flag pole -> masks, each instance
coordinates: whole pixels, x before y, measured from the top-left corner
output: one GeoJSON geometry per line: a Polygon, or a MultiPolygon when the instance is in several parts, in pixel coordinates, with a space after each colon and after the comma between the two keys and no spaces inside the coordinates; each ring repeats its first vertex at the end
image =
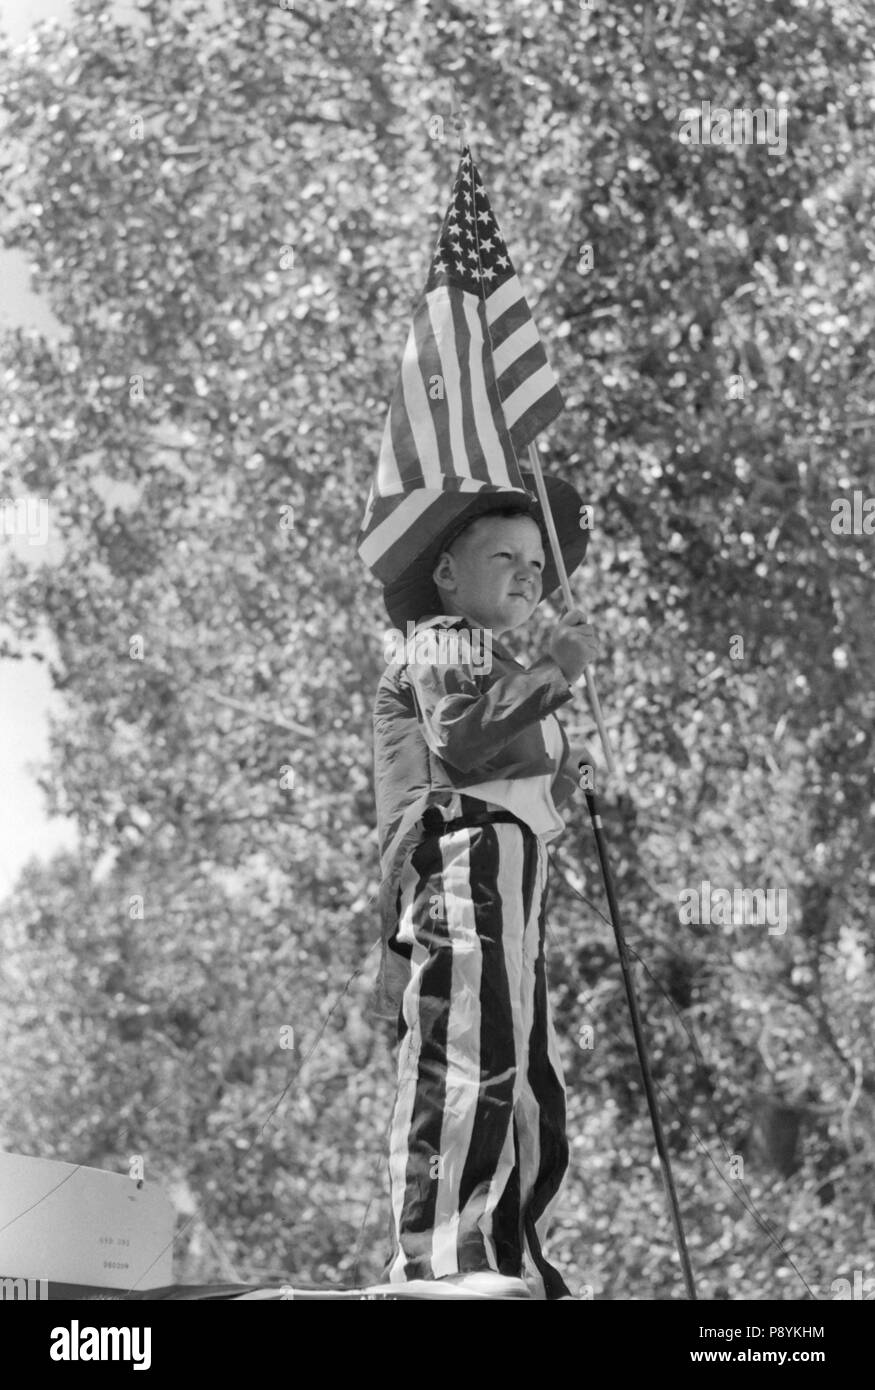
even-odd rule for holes
{"type": "Polygon", "coordinates": [[[449,81],[450,94],[451,122],[457,136],[458,151],[461,155],[465,147],[467,124],[453,77],[449,81]]]}
{"type": "Polygon", "coordinates": [[[585,795],[593,829],[612,925],[621,966],[635,1044],[673,1228],[688,1300],[698,1300],[668,1149],[661,1122],[642,1021],[605,842],[601,815],[595,792],[586,788],[585,795]]]}
{"type": "MultiPolygon", "coordinates": [[[[557,572],[559,577],[564,601],[569,611],[575,606],[543,477],[539,456],[534,444],[530,442],[528,446],[529,458],[557,572]]],[[[606,770],[611,777],[616,776],[616,769],[609,737],[603,716],[591,666],[587,665],[584,672],[589,703],[595,720],[605,759],[606,770]]],[[[470,150],[470,142],[467,137],[467,124],[454,81],[451,76],[449,82],[450,91],[451,121],[457,135],[459,152],[462,153],[467,143],[470,150]]]]}
{"type": "MultiPolygon", "coordinates": [[[[542,512],[544,517],[554,561],[560,581],[564,602],[569,610],[575,607],[542,472],[539,455],[534,443],[530,442],[528,446],[529,460],[534,477],[542,512]]],[[[608,733],[603,718],[591,665],[585,668],[587,693],[604,752],[607,772],[614,777],[616,770],[608,733]]]]}

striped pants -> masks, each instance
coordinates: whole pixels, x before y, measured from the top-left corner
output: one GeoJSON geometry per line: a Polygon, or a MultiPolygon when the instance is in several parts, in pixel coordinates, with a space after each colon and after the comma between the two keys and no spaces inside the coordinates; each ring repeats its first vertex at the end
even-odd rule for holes
{"type": "Polygon", "coordinates": [[[399,925],[389,947],[409,957],[412,976],[403,996],[399,1026],[398,1088],[391,1126],[389,1165],[394,1251],[384,1276],[390,1283],[486,1269],[526,1279],[535,1298],[557,1299],[569,1292],[561,1277],[545,1258],[540,1248],[568,1161],[562,1069],[550,1015],[545,966],[546,849],[529,827],[505,813],[503,820],[432,827],[405,862],[399,888],[399,925]]]}

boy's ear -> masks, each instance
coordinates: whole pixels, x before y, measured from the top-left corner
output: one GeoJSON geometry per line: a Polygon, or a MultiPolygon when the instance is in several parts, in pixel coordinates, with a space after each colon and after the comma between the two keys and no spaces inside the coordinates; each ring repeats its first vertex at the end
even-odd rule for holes
{"type": "Polygon", "coordinates": [[[440,556],[432,574],[432,578],[434,582],[442,587],[447,588],[451,586],[450,582],[454,579],[452,558],[448,552],[444,551],[440,556]]]}

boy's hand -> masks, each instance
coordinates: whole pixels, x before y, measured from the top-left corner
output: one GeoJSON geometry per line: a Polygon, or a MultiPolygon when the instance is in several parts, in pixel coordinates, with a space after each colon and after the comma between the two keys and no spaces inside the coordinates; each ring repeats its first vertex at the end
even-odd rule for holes
{"type": "Polygon", "coordinates": [[[591,766],[595,771],[598,765],[589,746],[579,742],[570,744],[566,764],[576,778],[578,774],[580,764],[591,766]]]}
{"type": "Polygon", "coordinates": [[[586,744],[571,742],[569,752],[564,768],[565,774],[573,779],[578,789],[584,784],[594,788],[596,775],[599,771],[599,766],[590,749],[586,744]],[[587,774],[589,781],[582,784],[581,766],[590,770],[587,774]]]}
{"type": "Polygon", "coordinates": [[[581,610],[572,609],[560,619],[550,638],[549,653],[560,667],[569,685],[577,680],[586,666],[599,656],[599,647],[593,626],[587,622],[581,610]]]}

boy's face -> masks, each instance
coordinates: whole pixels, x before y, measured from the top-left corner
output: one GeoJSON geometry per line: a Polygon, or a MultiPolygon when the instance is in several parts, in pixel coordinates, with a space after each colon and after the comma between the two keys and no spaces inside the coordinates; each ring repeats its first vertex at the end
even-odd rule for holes
{"type": "Polygon", "coordinates": [[[433,577],[443,596],[447,612],[464,616],[479,626],[491,629],[497,635],[522,625],[531,617],[540,599],[545,558],[539,527],[530,516],[521,515],[517,517],[484,517],[473,523],[439,559],[433,577]]]}

